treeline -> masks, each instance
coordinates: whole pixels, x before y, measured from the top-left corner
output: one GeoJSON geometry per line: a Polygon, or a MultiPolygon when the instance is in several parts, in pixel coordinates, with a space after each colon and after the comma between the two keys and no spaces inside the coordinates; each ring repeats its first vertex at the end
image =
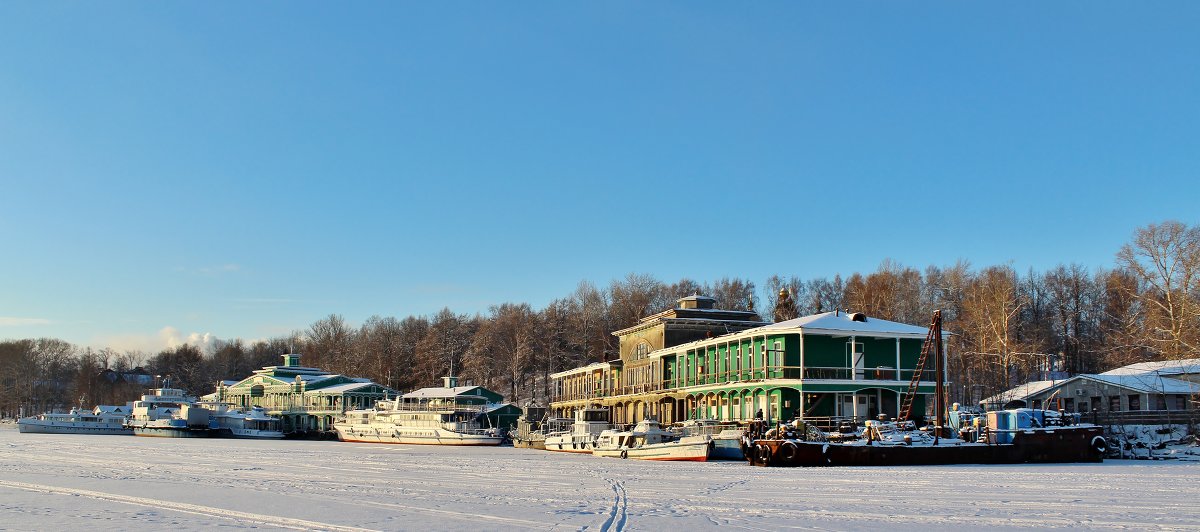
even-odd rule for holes
{"type": "Polygon", "coordinates": [[[1172,221],[1140,228],[1117,253],[1114,269],[1091,270],[1078,264],[1061,265],[1045,272],[1019,272],[1004,264],[975,269],[965,262],[920,270],[886,260],[872,273],[812,279],[772,276],[758,286],[746,279],[723,279],[706,284],[686,279],[670,284],[645,274],[631,274],[602,287],[583,280],[572,293],[537,309],[526,303],[505,303],[491,307],[486,314],[467,315],[444,309],[433,316],[372,317],[356,328],[334,313],[291,335],[260,342],[220,341],[206,353],[187,344],[151,355],[82,349],[55,339],[0,341],[0,415],[13,415],[20,404],[28,411],[67,406],[84,397],[92,403],[117,403],[136,398],[138,387],[98,378],[106,367],[122,371],[142,365],[152,375],[171,375],[176,385],[197,394],[211,393],[217,380],[243,378],[261,366],[278,364],[283,352],[301,352],[304,365],[374,380],[402,391],[435,384],[451,371],[517,401],[547,402],[551,373],[617,357],[617,339],[609,333],[636,323],[640,318],[672,307],[679,298],[700,293],[715,298],[719,308],[756,311],[770,322],[842,308],[865,312],[868,316],[926,326],[934,310],[942,309],[946,329],[954,334],[950,345],[953,400],[971,402],[1055,370],[1074,374],[1096,372],[1139,361],[1197,357],[1200,340],[1200,229],[1172,221]]]}

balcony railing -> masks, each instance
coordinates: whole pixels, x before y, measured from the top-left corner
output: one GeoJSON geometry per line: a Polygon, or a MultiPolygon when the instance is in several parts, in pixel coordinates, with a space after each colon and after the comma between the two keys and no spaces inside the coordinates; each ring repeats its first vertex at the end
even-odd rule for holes
{"type": "MultiPolygon", "coordinates": [[[[751,383],[774,379],[845,380],[889,381],[909,382],[916,371],[912,369],[902,369],[898,371],[890,367],[858,368],[836,367],[808,367],[773,365],[769,366],[682,376],[650,383],[624,386],[613,389],[596,389],[584,391],[568,391],[557,395],[553,400],[558,401],[587,400],[613,396],[666,391],[688,387],[742,382],[751,383]]],[[[933,382],[936,378],[935,372],[931,370],[922,371],[920,381],[933,382]]]]}

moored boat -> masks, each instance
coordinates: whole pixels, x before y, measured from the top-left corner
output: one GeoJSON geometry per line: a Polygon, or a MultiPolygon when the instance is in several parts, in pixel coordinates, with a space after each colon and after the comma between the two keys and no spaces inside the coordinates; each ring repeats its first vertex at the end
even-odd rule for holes
{"type": "Polygon", "coordinates": [[[189,438],[214,436],[214,431],[211,425],[210,411],[199,405],[193,397],[187,395],[184,390],[166,387],[150,390],[134,403],[132,412],[126,424],[138,436],[189,438]]]}
{"type": "Polygon", "coordinates": [[[746,460],[752,465],[817,466],[860,465],[912,465],[1001,464],[1036,462],[1100,462],[1108,448],[1100,426],[1078,423],[1078,415],[1063,415],[1058,412],[1023,408],[990,412],[983,416],[954,409],[948,412],[945,406],[943,349],[940,311],[935,311],[921,359],[910,386],[910,398],[929,354],[934,360],[936,385],[933,426],[923,430],[913,430],[909,418],[911,404],[904,406],[897,422],[867,421],[860,437],[847,440],[829,441],[821,433],[801,420],[766,431],[760,423],[752,426],[744,439],[746,460]]]}
{"type": "Polygon", "coordinates": [[[681,436],[710,436],[714,445],[708,459],[737,460],[745,459],[742,447],[742,437],[745,430],[733,422],[724,422],[712,419],[694,419],[677,423],[676,428],[681,436]]]}
{"type": "Polygon", "coordinates": [[[132,429],[124,426],[130,411],[129,407],[101,405],[89,410],[74,408],[68,413],[45,413],[19,419],[17,423],[19,432],[26,433],[116,435],[133,435],[132,429]]]}
{"type": "Polygon", "coordinates": [[[547,434],[564,430],[565,427],[569,427],[571,420],[564,418],[555,418],[547,417],[547,408],[529,406],[524,408],[521,416],[517,419],[515,430],[511,435],[513,446],[519,448],[531,448],[541,450],[545,450],[545,442],[547,434]]]}
{"type": "Polygon", "coordinates": [[[600,434],[611,428],[608,409],[600,407],[588,407],[575,411],[574,420],[569,427],[562,427],[546,434],[544,448],[549,451],[584,453],[591,453],[600,434]]]}
{"type": "Polygon", "coordinates": [[[689,436],[680,436],[662,428],[656,420],[645,419],[634,426],[631,430],[623,431],[612,429],[604,431],[597,440],[596,445],[592,452],[595,456],[629,459],[664,461],[707,461],[713,447],[712,437],[707,435],[689,436]]]}
{"type": "Polygon", "coordinates": [[[378,401],[374,409],[347,411],[342,420],[333,424],[339,439],[348,442],[476,446],[495,446],[503,443],[503,437],[497,430],[484,428],[480,419],[485,419],[486,405],[461,404],[451,400],[440,400],[407,402],[400,399],[378,401]]]}
{"type": "Polygon", "coordinates": [[[225,403],[202,403],[210,411],[211,422],[216,437],[223,437],[245,439],[281,439],[285,436],[281,428],[281,420],[277,417],[269,415],[264,408],[257,406],[247,409],[232,407],[225,403]]]}

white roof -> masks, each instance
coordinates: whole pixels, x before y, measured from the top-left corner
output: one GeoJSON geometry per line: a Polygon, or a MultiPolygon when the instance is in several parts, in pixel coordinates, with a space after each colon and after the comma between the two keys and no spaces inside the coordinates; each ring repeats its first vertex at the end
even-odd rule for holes
{"type": "Polygon", "coordinates": [[[1088,378],[1110,384],[1148,393],[1191,394],[1200,391],[1200,383],[1191,382],[1183,380],[1157,376],[1153,374],[1125,375],[1102,375],[1080,375],[1079,377],[1088,378]]]}
{"type": "Polygon", "coordinates": [[[323,388],[311,390],[308,390],[308,393],[315,393],[319,394],[328,393],[342,393],[356,390],[373,385],[374,383],[368,380],[357,380],[354,382],[344,383],[323,388]]]}
{"type": "Polygon", "coordinates": [[[1137,363],[1125,366],[1101,373],[1101,375],[1131,375],[1151,373],[1166,374],[1200,374],[1200,358],[1193,358],[1193,359],[1159,361],[1137,363]]]}
{"type": "Polygon", "coordinates": [[[984,399],[984,402],[991,404],[1005,402],[1016,399],[1022,400],[1030,396],[1046,390],[1058,384],[1061,384],[1067,381],[1034,381],[1020,385],[1008,390],[984,399]]]}
{"type": "Polygon", "coordinates": [[[1024,400],[1032,396],[1077,380],[1089,380],[1120,387],[1144,393],[1189,394],[1200,392],[1200,383],[1148,374],[1128,375],[1080,374],[1065,380],[1055,381],[1035,381],[1018,386],[983,400],[990,404],[1005,402],[1012,400],[1024,400]]]}
{"type": "Polygon", "coordinates": [[[550,375],[551,378],[556,378],[568,375],[587,372],[595,370],[607,369],[612,366],[610,362],[596,362],[588,365],[558,372],[550,375]]]}
{"type": "Polygon", "coordinates": [[[405,394],[401,398],[408,399],[423,399],[446,398],[453,398],[462,395],[483,395],[481,394],[467,394],[467,392],[481,388],[478,386],[460,386],[451,388],[441,387],[432,387],[419,389],[405,394]]]}
{"type": "Polygon", "coordinates": [[[859,313],[827,312],[788,320],[761,327],[754,330],[800,329],[805,332],[824,332],[870,336],[874,335],[916,337],[924,338],[928,333],[928,328],[865,316],[865,321],[854,321],[850,317],[859,313]]]}

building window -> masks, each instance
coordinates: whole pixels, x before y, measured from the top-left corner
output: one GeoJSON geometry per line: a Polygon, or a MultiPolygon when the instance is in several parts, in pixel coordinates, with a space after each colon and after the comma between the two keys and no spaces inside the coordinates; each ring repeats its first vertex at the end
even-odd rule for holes
{"type": "Polygon", "coordinates": [[[650,345],[646,342],[641,342],[636,346],[634,356],[634,360],[640,360],[645,358],[649,354],[651,350],[650,345]]]}
{"type": "Polygon", "coordinates": [[[1157,395],[1156,398],[1156,410],[1167,410],[1167,403],[1165,395],[1157,395]]]}
{"type": "Polygon", "coordinates": [[[1175,395],[1175,410],[1186,410],[1186,396],[1182,395],[1175,395]]]}
{"type": "Polygon", "coordinates": [[[1115,396],[1109,398],[1109,411],[1121,411],[1121,399],[1119,395],[1115,396]]]}
{"type": "Polygon", "coordinates": [[[1130,411],[1136,411],[1141,410],[1140,399],[1140,395],[1128,395],[1128,405],[1130,411]]]}

